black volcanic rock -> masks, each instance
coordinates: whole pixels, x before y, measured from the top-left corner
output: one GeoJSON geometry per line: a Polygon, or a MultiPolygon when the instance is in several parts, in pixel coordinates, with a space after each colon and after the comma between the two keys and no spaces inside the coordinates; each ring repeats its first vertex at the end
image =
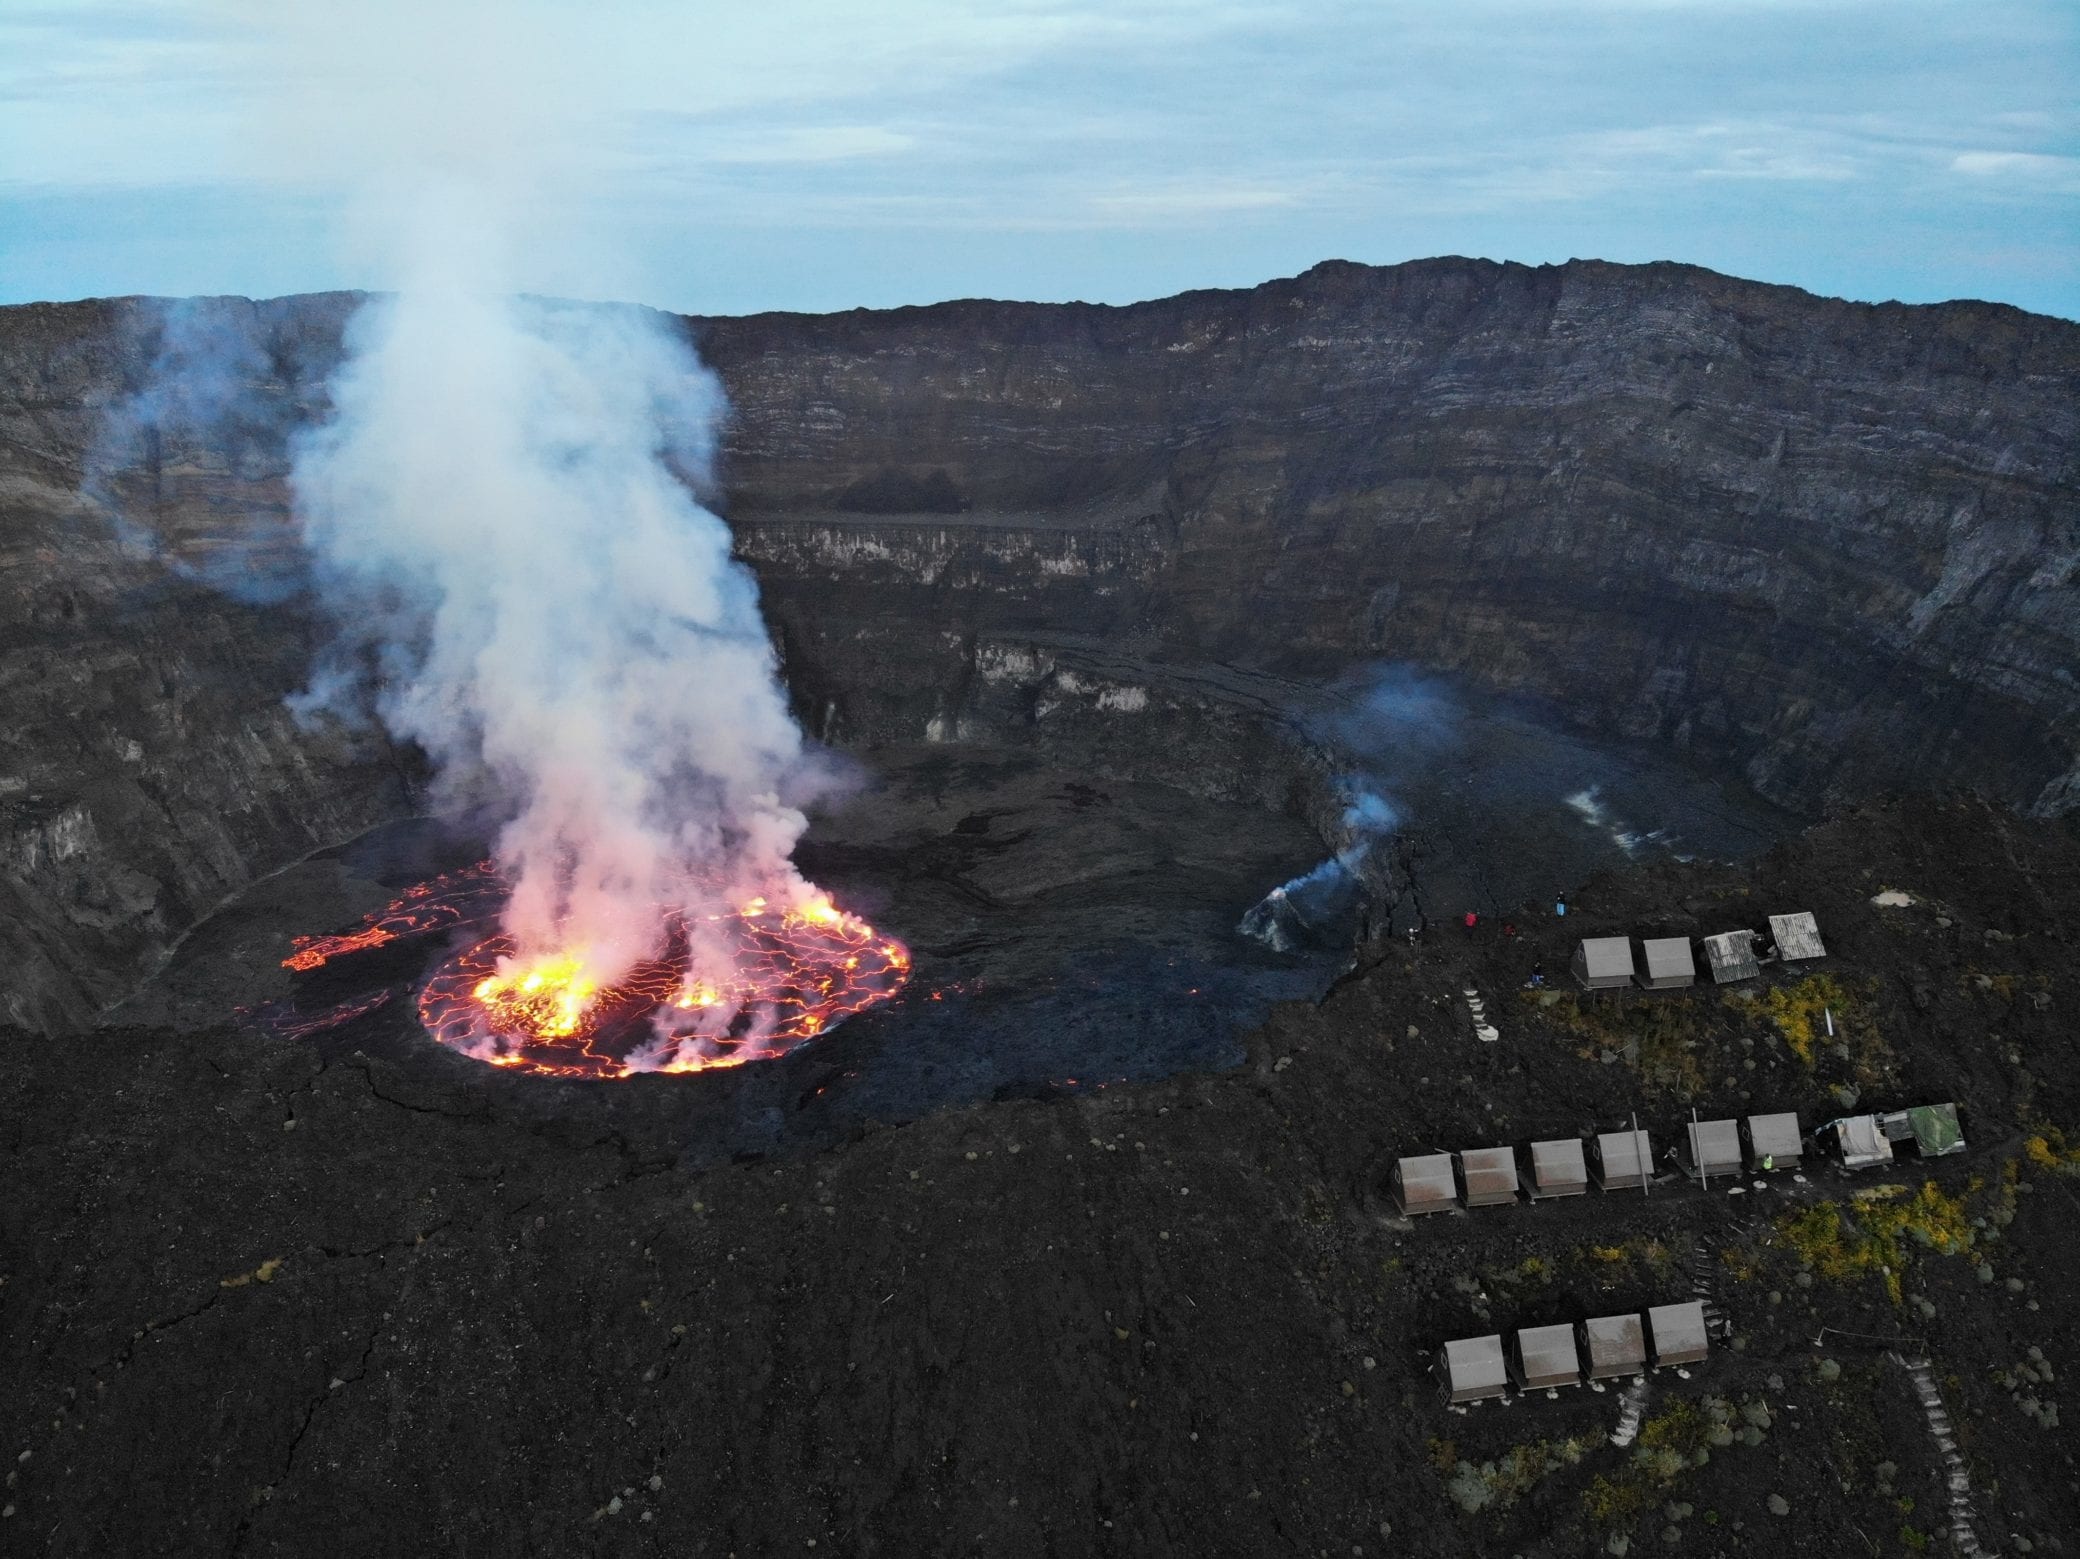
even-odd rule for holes
{"type": "MultiPolygon", "coordinates": [[[[1151,771],[1219,795],[1291,805],[1294,768],[1247,734],[1288,688],[1382,658],[1445,667],[1490,690],[1539,694],[1594,731],[1662,740],[1804,811],[1887,787],[1962,784],[2042,814],[2075,802],[2080,326],[1988,304],[1856,306],[1671,265],[1538,267],[1442,259],[1383,269],[1329,263],[1292,280],[1123,308],[966,302],[919,309],[685,322],[731,397],[718,502],[759,576],[797,706],[813,734],[844,743],[978,736],[1050,747],[1101,770],[1151,771]]],[[[12,969],[4,1012],[36,1028],[76,1025],[125,990],[204,906],[273,867],[407,804],[392,755],[286,718],[312,636],[286,520],[286,436],[319,415],[354,296],[178,304],[219,346],[229,414],[166,417],[146,435],[112,435],[164,349],[166,306],[130,299],[0,311],[0,955],[12,969]],[[244,605],[205,584],[230,580],[275,603],[244,605]]]]}
{"type": "Polygon", "coordinates": [[[0,1545],[9,1554],[932,1556],[1580,1555],[1648,1550],[1671,1521],[1696,1552],[1735,1553],[1903,1551],[1949,1526],[1949,1471],[1894,1352],[1931,1359],[1988,1551],[2058,1553],[2080,1526],[2074,1438],[2053,1429],[2080,1366],[2071,1230],[2080,1082],[2069,1026],[2079,996],[2080,858],[2071,831],[1980,806],[1860,811],[1744,867],[1669,864],[1585,883],[1567,920],[1527,915],[1521,937],[1388,947],[1320,1004],[1282,1008],[1235,1071],[952,1110],[811,1156],[687,1171],[680,1158],[690,1101],[727,1098],[755,1070],[593,1085],[516,1077],[428,1047],[414,1065],[231,1034],[114,1030],[65,1047],[0,1033],[0,1545]],[[1682,1185],[1408,1222],[1392,1218],[1383,1175],[1396,1153],[1615,1129],[1633,1112],[1665,1148],[1687,1114],[1796,1109],[1816,1128],[1854,1077],[1872,1109],[1954,1098],[1967,1107],[1965,1154],[1845,1179],[1817,1162],[1762,1189],[1682,1185]],[[1796,905],[1820,912],[1844,1021],[1839,1044],[1802,1063],[1764,1014],[1802,975],[1775,971],[1742,1003],[1713,988],[1577,997],[1513,990],[1534,957],[1562,969],[1572,935],[1628,931],[1680,910],[1712,921],[1796,905]],[[1442,1340],[1679,1300],[1707,1293],[1733,1327],[1704,1364],[1654,1378],[1637,1442],[1614,1446],[1621,1397],[1578,1390],[1451,1413],[1425,1373],[1442,1340]],[[1785,1220],[1825,1232],[1857,1192],[1957,1207],[1969,1250],[1902,1239],[1896,1268],[1801,1266],[1785,1220]],[[1476,1041],[1461,992],[1485,991],[1500,1040],[1476,1041]],[[1583,1025],[1640,1051],[1606,1060],[1583,1025]]]}

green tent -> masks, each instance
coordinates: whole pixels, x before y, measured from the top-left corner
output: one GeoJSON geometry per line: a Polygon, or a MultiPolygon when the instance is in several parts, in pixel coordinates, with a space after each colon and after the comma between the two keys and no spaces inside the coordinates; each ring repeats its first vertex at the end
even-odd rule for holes
{"type": "Polygon", "coordinates": [[[1955,1103],[1945,1103],[1911,1108],[1907,1113],[1910,1126],[1921,1156],[1932,1157],[1962,1151],[1964,1145],[1955,1103]]]}

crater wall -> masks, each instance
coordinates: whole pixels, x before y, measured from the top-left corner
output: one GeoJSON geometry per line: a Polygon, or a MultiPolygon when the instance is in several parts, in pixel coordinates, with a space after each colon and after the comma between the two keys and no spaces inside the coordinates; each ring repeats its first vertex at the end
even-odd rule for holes
{"type": "MultiPolygon", "coordinates": [[[[1964,785],[2038,814],[2067,812],[2080,797],[2075,638],[2080,629],[2080,326],[1995,305],[1859,306],[1672,265],[1542,267],[1441,259],[1382,269],[1335,263],[1245,292],[1204,292],[1127,308],[968,302],[885,312],[678,321],[722,376],[732,406],[716,503],[755,571],[804,723],[832,742],[1009,737],[1223,796],[1290,806],[1305,771],[1255,738],[1291,689],[1376,658],[1412,661],[1548,700],[1587,729],[1666,742],[1799,811],[1875,791],[1964,785]]],[[[0,309],[0,949],[10,972],[3,1016],[44,1030],[81,1023],[138,977],[212,901],[306,851],[410,805],[410,764],[375,741],[299,726],[284,713],[314,631],[293,581],[285,440],[319,415],[354,296],[180,303],[190,337],[211,342],[216,397],[113,439],[165,349],[168,304],[126,299],[0,309]]]]}

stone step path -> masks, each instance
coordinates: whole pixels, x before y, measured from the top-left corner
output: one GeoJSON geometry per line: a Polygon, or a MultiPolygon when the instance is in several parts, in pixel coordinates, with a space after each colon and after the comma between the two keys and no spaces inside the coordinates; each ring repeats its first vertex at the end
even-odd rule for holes
{"type": "Polygon", "coordinates": [[[1463,995],[1472,1019],[1476,1035],[1482,1042],[1493,1043],[1499,1039],[1499,1030],[1486,1022],[1484,1002],[1476,988],[1469,986],[1463,989],[1463,995]]]}
{"type": "Polygon", "coordinates": [[[1979,1559],[1987,1553],[1977,1537],[1968,1470],[1957,1444],[1953,1424],[1938,1389],[1929,1358],[1910,1358],[1895,1351],[1889,1357],[1908,1372],[1944,1465],[1950,1510],[1950,1534],[1953,1546],[1968,1559],[1979,1559]]]}
{"type": "Polygon", "coordinates": [[[1649,1387],[1648,1377],[1642,1374],[1633,1378],[1626,1389],[1622,1401],[1619,1423],[1610,1437],[1610,1444],[1620,1448],[1629,1447],[1638,1435],[1643,1420],[1649,1387]]]}
{"type": "Polygon", "coordinates": [[[1732,1319],[1718,1302],[1716,1280],[1720,1265],[1716,1249],[1699,1240],[1693,1247],[1690,1274],[1694,1299],[1701,1302],[1708,1334],[1716,1340],[1725,1341],[1732,1336],[1732,1319]]]}

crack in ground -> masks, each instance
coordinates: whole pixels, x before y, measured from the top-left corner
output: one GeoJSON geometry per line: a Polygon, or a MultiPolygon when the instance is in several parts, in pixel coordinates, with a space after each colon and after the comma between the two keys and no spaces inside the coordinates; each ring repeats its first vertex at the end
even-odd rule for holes
{"type": "Polygon", "coordinates": [[[298,1452],[319,1410],[335,1391],[364,1377],[381,1332],[380,1320],[371,1330],[351,1374],[332,1375],[322,1392],[307,1402],[282,1459],[282,1469],[274,1481],[256,1490],[247,1510],[234,1531],[227,1552],[234,1555],[242,1551],[260,1511],[294,1475],[298,1452]]]}
{"type": "Polygon", "coordinates": [[[383,1255],[402,1250],[415,1250],[427,1244],[434,1236],[453,1225],[454,1219],[441,1219],[407,1239],[386,1240],[362,1249],[342,1248],[321,1245],[313,1246],[326,1260],[359,1259],[383,1255]]]}

